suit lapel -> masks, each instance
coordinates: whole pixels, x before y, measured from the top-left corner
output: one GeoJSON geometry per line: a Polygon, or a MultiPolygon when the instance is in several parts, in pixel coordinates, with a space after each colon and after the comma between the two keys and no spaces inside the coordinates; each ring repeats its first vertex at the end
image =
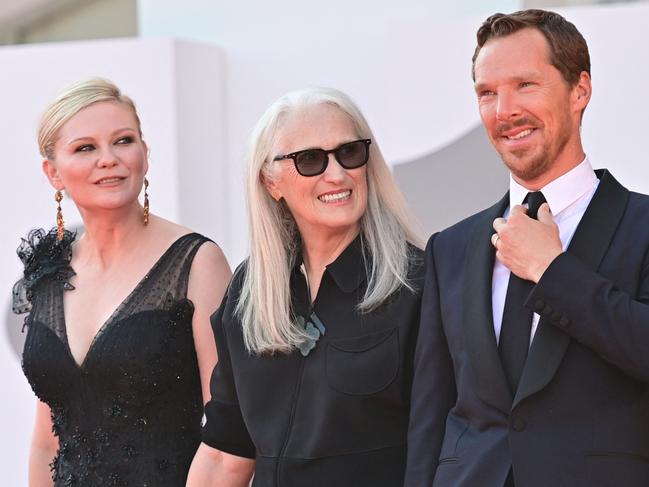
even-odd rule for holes
{"type": "Polygon", "coordinates": [[[508,192],[499,202],[479,215],[467,249],[465,265],[465,281],[463,299],[464,318],[463,316],[464,329],[468,352],[476,380],[475,384],[477,393],[482,400],[506,413],[511,410],[512,398],[500,360],[498,353],[493,323],[492,304],[492,281],[495,253],[490,241],[491,236],[494,232],[492,225],[495,218],[502,216],[509,203],[508,192]]]}
{"type": "MultiPolygon", "coordinates": [[[[590,268],[597,270],[609,246],[626,208],[629,192],[606,170],[595,171],[600,179],[599,186],[578,226],[567,251],[576,256],[590,268]]],[[[525,398],[539,391],[548,384],[556,372],[569,344],[570,337],[546,320],[541,319],[529,353],[512,408],[525,398]]]]}

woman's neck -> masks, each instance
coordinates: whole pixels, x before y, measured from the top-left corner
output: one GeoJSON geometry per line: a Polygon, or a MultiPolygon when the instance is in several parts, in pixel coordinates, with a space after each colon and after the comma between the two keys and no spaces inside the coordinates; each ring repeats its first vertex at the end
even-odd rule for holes
{"type": "Polygon", "coordinates": [[[151,218],[149,225],[145,226],[143,222],[142,210],[139,204],[126,211],[122,212],[105,211],[99,212],[80,210],[85,230],[77,244],[77,253],[75,260],[90,263],[100,268],[107,268],[126,251],[140,244],[149,227],[155,225],[155,218],[151,218]]]}

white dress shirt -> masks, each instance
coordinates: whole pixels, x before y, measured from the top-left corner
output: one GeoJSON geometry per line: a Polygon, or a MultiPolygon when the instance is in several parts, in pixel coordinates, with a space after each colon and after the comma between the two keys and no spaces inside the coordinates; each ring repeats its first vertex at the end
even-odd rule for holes
{"type": "MultiPolygon", "coordinates": [[[[558,225],[563,251],[567,249],[579,223],[597,188],[599,182],[587,157],[578,166],[545,186],[541,190],[550,208],[554,221],[558,225]]],[[[510,276],[510,271],[503,263],[496,259],[493,272],[492,283],[492,306],[494,329],[497,342],[499,341],[507,289],[510,276]]],[[[510,175],[510,197],[509,206],[502,217],[507,218],[513,205],[521,205],[529,190],[517,183],[510,175]]],[[[530,343],[533,339],[540,318],[538,314],[533,314],[530,343]]]]}

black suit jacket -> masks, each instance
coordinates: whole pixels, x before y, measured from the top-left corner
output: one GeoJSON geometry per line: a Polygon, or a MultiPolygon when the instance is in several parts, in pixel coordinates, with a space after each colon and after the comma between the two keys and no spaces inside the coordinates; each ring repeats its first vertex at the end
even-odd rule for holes
{"type": "Polygon", "coordinates": [[[422,304],[422,316],[416,353],[408,447],[406,487],[502,487],[512,464],[517,487],[649,487],[649,197],[625,190],[607,171],[597,171],[601,182],[577,229],[568,249],[553,261],[527,299],[526,305],[542,316],[515,397],[510,393],[498,354],[493,324],[491,283],[495,254],[490,242],[493,220],[503,214],[508,204],[508,195],[495,205],[430,238],[426,252],[426,278],[422,304]]]}

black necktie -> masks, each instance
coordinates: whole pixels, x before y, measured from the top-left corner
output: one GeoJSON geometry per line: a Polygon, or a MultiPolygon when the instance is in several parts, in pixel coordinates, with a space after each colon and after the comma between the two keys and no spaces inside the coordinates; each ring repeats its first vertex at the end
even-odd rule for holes
{"type": "MultiPolygon", "coordinates": [[[[535,284],[531,281],[523,280],[511,272],[506,295],[499,342],[499,353],[507,379],[513,394],[516,392],[528,352],[530,341],[532,318],[532,311],[524,307],[524,303],[535,284]]],[[[541,192],[529,192],[524,201],[529,204],[527,213],[529,217],[536,219],[539,207],[546,201],[541,192]]]]}

